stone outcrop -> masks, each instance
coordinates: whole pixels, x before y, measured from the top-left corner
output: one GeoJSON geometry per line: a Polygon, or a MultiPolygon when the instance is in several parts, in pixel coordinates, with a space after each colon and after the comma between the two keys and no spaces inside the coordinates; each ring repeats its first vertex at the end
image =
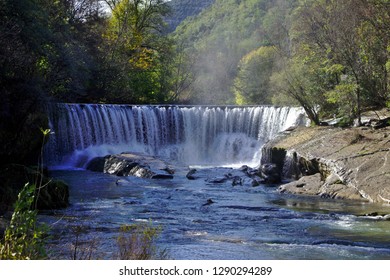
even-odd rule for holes
{"type": "Polygon", "coordinates": [[[90,161],[87,166],[87,169],[93,171],[98,172],[102,172],[113,175],[122,176],[133,176],[142,178],[161,179],[173,179],[174,169],[170,165],[163,161],[154,157],[146,155],[134,153],[123,153],[116,155],[112,155],[104,157],[96,158],[90,161]]]}
{"type": "MultiPolygon", "coordinates": [[[[336,182],[332,182],[328,179],[323,181],[319,172],[317,174],[309,176],[305,176],[296,181],[283,185],[278,188],[278,191],[282,193],[288,193],[304,195],[318,195],[325,198],[348,199],[360,200],[362,198],[358,191],[345,185],[341,183],[336,182]]],[[[332,175],[328,178],[337,177],[334,175],[332,175]]]]}
{"type": "Polygon", "coordinates": [[[277,164],[273,163],[267,163],[261,165],[258,172],[259,177],[263,178],[263,183],[268,184],[276,184],[281,182],[282,172],[280,172],[280,169],[277,164]]]}
{"type": "Polygon", "coordinates": [[[375,129],[371,127],[365,127],[345,129],[328,127],[317,127],[315,128],[298,128],[294,131],[280,136],[264,146],[262,163],[276,163],[284,162],[282,169],[285,179],[299,180],[280,187],[279,191],[298,194],[319,195],[324,197],[365,200],[377,203],[390,203],[390,127],[375,129]]]}

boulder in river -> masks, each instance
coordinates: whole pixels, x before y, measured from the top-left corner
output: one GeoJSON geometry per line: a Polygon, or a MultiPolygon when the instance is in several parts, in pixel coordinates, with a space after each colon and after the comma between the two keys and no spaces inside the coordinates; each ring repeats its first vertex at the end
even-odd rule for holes
{"type": "Polygon", "coordinates": [[[281,173],[279,169],[276,164],[271,163],[267,163],[260,166],[259,173],[260,177],[262,177],[267,184],[275,184],[280,183],[281,179],[281,173]]]}
{"type": "Polygon", "coordinates": [[[121,153],[123,154],[113,155],[107,156],[103,158],[96,158],[92,160],[88,163],[87,168],[92,171],[101,171],[108,174],[120,176],[133,176],[142,178],[161,179],[173,179],[174,170],[169,164],[155,157],[136,153],[121,153]],[[103,165],[103,169],[101,170],[102,165],[103,165]]]}
{"type": "Polygon", "coordinates": [[[195,174],[197,171],[196,169],[192,169],[187,173],[186,178],[190,180],[196,180],[196,178],[195,174]]]}

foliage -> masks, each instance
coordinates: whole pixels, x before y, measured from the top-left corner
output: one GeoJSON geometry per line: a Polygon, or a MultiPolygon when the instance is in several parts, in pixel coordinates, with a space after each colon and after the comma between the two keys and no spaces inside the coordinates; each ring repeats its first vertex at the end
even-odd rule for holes
{"type": "Polygon", "coordinates": [[[155,227],[149,224],[137,224],[133,225],[124,225],[120,227],[120,234],[117,241],[119,252],[118,258],[122,260],[139,260],[162,259],[167,259],[167,254],[165,250],[160,251],[156,246],[155,242],[159,235],[161,231],[161,227],[155,227]]]}
{"type": "MultiPolygon", "coordinates": [[[[388,9],[380,10],[387,6],[386,1],[354,1],[350,0],[334,1],[324,1],[301,1],[295,12],[295,19],[293,27],[296,49],[300,50],[304,46],[311,56],[316,58],[327,75],[328,82],[323,83],[320,88],[322,92],[327,92],[328,101],[337,106],[339,113],[347,113],[348,117],[356,117],[360,120],[361,113],[364,108],[375,107],[383,107],[389,98],[388,77],[386,66],[388,59],[388,54],[386,50],[390,38],[388,30],[388,24],[390,19],[388,9]]],[[[302,56],[297,51],[294,56],[302,56]]]]}
{"type": "Polygon", "coordinates": [[[272,1],[268,0],[259,0],[255,1],[251,0],[240,1],[230,0],[226,1],[216,0],[214,4],[205,10],[196,17],[190,18],[180,25],[176,30],[174,38],[178,44],[186,46],[185,53],[191,53],[198,59],[189,68],[195,81],[186,89],[186,95],[190,97],[192,103],[205,104],[221,104],[234,103],[235,96],[232,90],[235,77],[237,73],[237,67],[243,56],[260,47],[267,45],[268,41],[263,35],[263,19],[272,1]]]}
{"type": "Polygon", "coordinates": [[[338,110],[338,114],[347,118],[352,119],[357,113],[357,100],[355,99],[358,84],[354,83],[345,83],[336,85],[334,89],[326,93],[327,99],[329,102],[337,106],[338,110]]]}
{"type": "Polygon", "coordinates": [[[171,7],[171,12],[165,19],[169,26],[168,32],[173,32],[182,21],[189,17],[192,17],[197,15],[205,9],[207,8],[215,2],[215,0],[199,0],[195,1],[191,0],[172,0],[167,4],[171,7]]]}
{"type": "Polygon", "coordinates": [[[161,0],[61,0],[55,1],[33,0],[0,0],[0,95],[2,99],[0,106],[0,144],[4,148],[0,155],[2,163],[35,162],[41,142],[27,132],[48,125],[44,113],[45,103],[52,100],[66,102],[133,103],[175,103],[180,102],[202,104],[254,103],[303,104],[313,113],[312,117],[349,112],[350,117],[358,117],[365,108],[386,106],[390,99],[390,12],[388,0],[204,0],[200,1],[176,0],[168,2],[161,0]],[[174,34],[168,34],[168,25],[176,16],[180,22],[188,14],[193,15],[180,24],[174,34]],[[346,84],[356,85],[355,90],[344,95],[346,84]],[[348,94],[354,102],[342,102],[348,94]]]}
{"type": "Polygon", "coordinates": [[[284,66],[280,71],[273,74],[271,78],[271,90],[275,92],[275,96],[281,93],[297,101],[304,109],[309,118],[317,125],[320,123],[319,114],[319,104],[323,103],[322,100],[324,99],[319,88],[319,83],[320,77],[319,73],[314,73],[319,69],[309,63],[305,63],[299,59],[294,59],[289,61],[285,62],[284,66]]]}
{"type": "Polygon", "coordinates": [[[276,51],[274,47],[260,47],[259,49],[252,51],[241,59],[237,76],[234,82],[234,90],[236,97],[236,103],[240,105],[251,104],[271,104],[270,93],[270,79],[274,69],[274,65],[276,57],[276,51]]]}
{"type": "Polygon", "coordinates": [[[97,256],[95,255],[97,250],[98,242],[97,238],[95,238],[87,240],[82,240],[81,237],[85,230],[84,226],[78,225],[72,228],[72,232],[74,233],[75,238],[74,242],[72,242],[70,253],[70,259],[73,260],[88,260],[97,259],[97,256]]]}
{"type": "Polygon", "coordinates": [[[186,21],[176,29],[175,40],[188,46],[184,53],[195,53],[197,59],[195,64],[188,64],[194,80],[186,90],[187,94],[193,103],[225,103],[234,102],[240,104],[267,103],[272,102],[285,105],[298,103],[304,107],[309,116],[315,123],[319,124],[321,116],[337,114],[344,115],[348,118],[360,118],[361,112],[366,108],[386,106],[390,98],[389,83],[389,29],[390,16],[387,0],[346,0],[338,1],[334,0],[270,1],[263,0],[217,1],[211,7],[197,16],[186,21]],[[268,48],[276,50],[271,63],[261,56],[260,51],[268,48]]]}
{"type": "Polygon", "coordinates": [[[46,230],[43,226],[37,225],[37,210],[33,210],[34,196],[36,189],[36,185],[32,184],[26,184],[18,196],[18,199],[15,205],[15,209],[11,219],[10,224],[5,231],[4,240],[0,246],[0,259],[17,260],[40,259],[46,258],[46,254],[43,241],[46,230]]]}
{"type": "Polygon", "coordinates": [[[165,84],[165,67],[166,57],[172,55],[171,50],[172,43],[163,33],[164,29],[163,16],[169,12],[168,7],[164,1],[160,0],[147,1],[135,0],[122,0],[113,9],[111,17],[108,22],[108,27],[104,35],[108,45],[108,56],[105,63],[107,67],[111,67],[115,74],[107,77],[107,83],[112,95],[106,96],[116,102],[139,103],[164,103],[166,91],[165,84]]]}

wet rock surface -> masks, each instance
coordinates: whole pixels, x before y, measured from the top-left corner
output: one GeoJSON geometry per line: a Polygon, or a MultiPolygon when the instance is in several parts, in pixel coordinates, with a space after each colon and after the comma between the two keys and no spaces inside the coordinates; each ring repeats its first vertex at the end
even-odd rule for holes
{"type": "Polygon", "coordinates": [[[123,154],[113,155],[93,159],[87,166],[87,170],[98,172],[102,172],[113,175],[122,176],[133,176],[142,178],[159,179],[173,179],[174,170],[169,164],[155,157],[150,156],[136,153],[121,153],[123,154]]]}
{"type": "Polygon", "coordinates": [[[259,176],[264,179],[264,183],[272,184],[276,184],[281,182],[281,179],[282,173],[276,164],[275,164],[269,163],[271,164],[264,164],[260,166],[259,171],[259,176]]]}
{"type": "Polygon", "coordinates": [[[376,203],[390,204],[390,127],[381,128],[361,127],[345,129],[329,127],[317,127],[315,128],[299,128],[288,134],[283,135],[267,144],[263,149],[263,154],[268,157],[268,162],[279,161],[284,157],[283,171],[287,178],[300,180],[281,187],[280,191],[298,194],[319,195],[323,197],[365,200],[376,203]],[[285,150],[285,156],[280,152],[285,150]]]}

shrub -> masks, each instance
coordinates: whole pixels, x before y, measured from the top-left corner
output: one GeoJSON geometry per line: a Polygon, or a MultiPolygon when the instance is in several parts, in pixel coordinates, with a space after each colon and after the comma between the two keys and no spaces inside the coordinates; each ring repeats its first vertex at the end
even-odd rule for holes
{"type": "Polygon", "coordinates": [[[161,227],[154,227],[150,224],[137,224],[135,225],[124,225],[120,227],[120,234],[117,240],[118,250],[119,248],[118,258],[122,260],[141,260],[162,259],[167,259],[167,254],[166,250],[160,250],[155,246],[155,242],[161,232],[161,227]]]}
{"type": "Polygon", "coordinates": [[[0,245],[0,259],[17,260],[42,259],[46,259],[46,254],[44,246],[44,236],[47,230],[42,226],[37,225],[37,210],[33,210],[34,196],[36,189],[36,185],[32,184],[26,184],[19,194],[18,199],[15,204],[15,208],[9,225],[5,231],[3,242],[0,245]]]}

